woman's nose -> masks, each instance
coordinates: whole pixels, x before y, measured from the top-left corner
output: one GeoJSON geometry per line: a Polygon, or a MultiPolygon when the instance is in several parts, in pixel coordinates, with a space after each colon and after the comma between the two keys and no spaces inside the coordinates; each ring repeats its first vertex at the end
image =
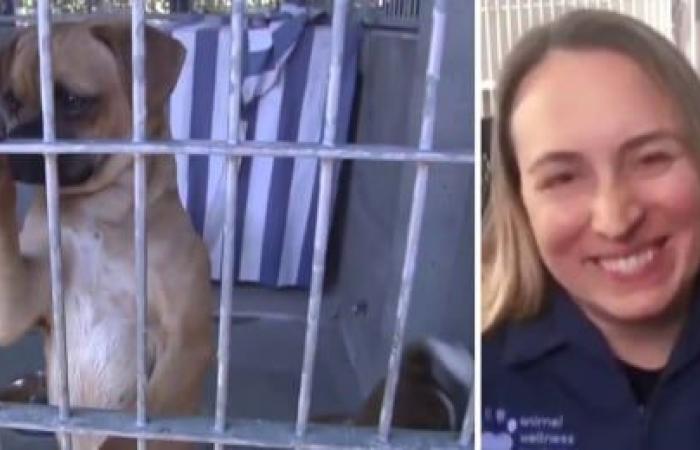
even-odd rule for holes
{"type": "Polygon", "coordinates": [[[644,213],[643,206],[629,188],[615,184],[601,188],[597,194],[592,209],[592,228],[598,234],[606,238],[617,240],[624,239],[634,233],[643,219],[644,213]]]}

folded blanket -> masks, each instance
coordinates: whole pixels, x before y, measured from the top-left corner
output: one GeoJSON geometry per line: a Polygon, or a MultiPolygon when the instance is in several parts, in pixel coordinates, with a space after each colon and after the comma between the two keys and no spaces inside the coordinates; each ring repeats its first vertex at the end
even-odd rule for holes
{"type": "MultiPolygon", "coordinates": [[[[303,8],[286,4],[281,13],[263,27],[247,28],[244,45],[243,132],[247,140],[270,141],[321,142],[331,43],[331,29],[303,8]]],[[[265,157],[244,158],[240,170],[236,217],[235,280],[275,287],[309,287],[317,191],[318,162],[313,159],[276,159],[265,157]]],[[[224,16],[199,16],[185,22],[170,25],[170,31],[188,50],[180,80],[172,96],[170,110],[173,139],[204,139],[225,140],[227,136],[230,29],[224,16]]],[[[214,279],[220,279],[222,266],[222,235],[225,193],[225,173],[223,156],[178,156],[178,186],[181,198],[210,251],[214,279]]],[[[337,140],[342,143],[347,137],[355,85],[360,32],[358,27],[348,27],[342,82],[337,140]]]]}

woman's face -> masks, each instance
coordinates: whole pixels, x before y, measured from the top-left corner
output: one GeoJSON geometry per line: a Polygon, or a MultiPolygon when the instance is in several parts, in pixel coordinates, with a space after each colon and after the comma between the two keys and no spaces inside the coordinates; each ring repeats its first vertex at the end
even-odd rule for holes
{"type": "Polygon", "coordinates": [[[679,112],[662,90],[630,59],[620,54],[603,50],[577,51],[556,50],[551,52],[524,80],[519,89],[511,123],[511,132],[520,173],[522,198],[542,260],[550,272],[594,322],[617,325],[659,320],[680,309],[677,301],[691,284],[700,263],[700,181],[693,154],[684,137],[679,112]]]}

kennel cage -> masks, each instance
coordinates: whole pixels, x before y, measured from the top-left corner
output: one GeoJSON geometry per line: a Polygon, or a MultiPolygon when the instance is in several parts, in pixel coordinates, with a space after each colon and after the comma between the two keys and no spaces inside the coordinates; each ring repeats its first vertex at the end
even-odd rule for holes
{"type": "MultiPolygon", "coordinates": [[[[434,26],[430,49],[423,127],[418,151],[407,146],[384,145],[380,146],[335,145],[333,137],[334,92],[338,90],[338,56],[342,48],[338,43],[348,2],[338,1],[334,6],[333,63],[330,70],[330,86],[326,111],[324,141],[322,145],[247,142],[238,140],[234,133],[227,142],[200,143],[196,142],[175,143],[166,146],[139,141],[139,108],[135,112],[136,143],[100,144],[90,147],[90,152],[134,152],[137,170],[136,191],[143,188],[142,156],[153,153],[220,154],[226,159],[228,207],[235,195],[236,161],[245,156],[294,157],[321,160],[321,187],[316,218],[318,225],[314,253],[314,269],[309,298],[306,324],[302,378],[296,424],[252,420],[226,422],[226,388],[229,377],[222,375],[227,371],[229,354],[226,348],[229,321],[223,321],[219,363],[218,392],[214,419],[147,420],[141,397],[136,423],[130,415],[105,412],[96,413],[70,409],[65,395],[59,405],[59,415],[48,408],[4,405],[0,409],[0,424],[14,428],[51,431],[63,435],[70,432],[112,434],[143,439],[160,438],[212,443],[220,449],[224,445],[288,448],[374,448],[378,446],[385,448],[467,448],[472,425],[467,413],[458,442],[455,435],[397,431],[390,435],[392,390],[395,385],[413,279],[415,275],[421,212],[425,205],[428,166],[445,164],[463,169],[474,162],[464,148],[456,151],[430,151],[434,122],[437,83],[440,76],[440,51],[447,1],[435,2],[434,26]],[[308,426],[314,359],[318,344],[319,310],[324,292],[324,258],[328,241],[330,182],[330,171],[336,160],[400,162],[402,166],[419,167],[416,182],[411,181],[407,244],[403,267],[397,304],[398,318],[396,329],[392,326],[390,376],[379,432],[371,430],[308,426]]],[[[51,173],[56,154],[83,151],[84,144],[54,143],[51,134],[52,127],[48,125],[46,143],[21,146],[3,144],[2,153],[40,151],[47,154],[48,187],[53,238],[57,232],[57,191],[51,173]]],[[[222,283],[221,317],[232,317],[232,301],[240,287],[233,288],[233,281],[229,275],[222,283]]],[[[37,7],[40,34],[51,33],[47,1],[37,7]]],[[[144,249],[143,210],[137,195],[137,247],[144,249]]],[[[234,209],[227,207],[226,247],[229,261],[232,250],[232,228],[234,209]]],[[[241,1],[235,2],[231,22],[234,26],[233,36],[241,32],[241,1]]],[[[42,47],[42,80],[50,80],[47,48],[42,47]]],[[[143,21],[143,3],[133,5],[135,30],[143,21]]],[[[61,294],[54,296],[56,314],[61,315],[61,294]]],[[[143,93],[139,88],[139,77],[135,76],[135,95],[143,100],[143,93]]],[[[45,115],[50,117],[50,96],[44,96],[45,115]]],[[[135,265],[143,270],[146,258],[142,251],[135,265]]],[[[229,124],[236,123],[236,108],[232,106],[229,124]]],[[[240,73],[232,75],[239,83],[234,83],[233,98],[237,96],[235,87],[240,85],[240,73]]],[[[60,281],[59,268],[54,264],[54,282],[60,281]]],[[[141,60],[137,52],[134,62],[137,75],[141,60]]],[[[146,300],[141,294],[139,301],[141,313],[146,300]]],[[[59,250],[54,244],[54,263],[59,250]]],[[[60,293],[60,286],[54,286],[54,293],[60,293]]],[[[142,272],[139,284],[145,283],[142,272]]],[[[143,386],[143,372],[139,378],[143,386]]]]}

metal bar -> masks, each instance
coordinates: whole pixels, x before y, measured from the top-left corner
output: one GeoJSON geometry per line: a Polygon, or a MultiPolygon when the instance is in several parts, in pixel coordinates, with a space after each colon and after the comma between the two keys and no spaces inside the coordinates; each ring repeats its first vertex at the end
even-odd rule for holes
{"type": "MultiPolygon", "coordinates": [[[[333,159],[321,159],[320,176],[312,268],[304,352],[296,424],[296,435],[302,437],[306,432],[308,422],[313,385],[314,365],[317,348],[319,320],[325,270],[325,263],[330,219],[331,197],[331,185],[333,169],[333,159]]],[[[329,71],[329,81],[326,99],[323,139],[323,145],[329,147],[335,145],[337,120],[340,94],[340,86],[346,27],[349,5],[349,0],[337,0],[333,3],[331,57],[329,71]]]]}
{"type": "Polygon", "coordinates": [[[512,21],[512,5],[510,1],[508,1],[505,7],[506,17],[506,39],[507,49],[511,49],[513,44],[512,21]]]}
{"type": "Polygon", "coordinates": [[[554,20],[556,16],[555,4],[555,0],[549,0],[550,4],[550,8],[551,20],[554,20]]]}
{"type": "MultiPolygon", "coordinates": [[[[493,57],[493,42],[491,30],[491,12],[487,1],[485,8],[484,9],[484,18],[483,22],[484,24],[486,46],[485,47],[487,63],[487,81],[491,83],[494,87],[496,82],[494,73],[497,71],[497,67],[495,67],[493,57]]],[[[487,93],[488,97],[491,115],[495,110],[495,88],[487,93]]],[[[500,64],[500,61],[496,62],[500,64]]]]}
{"type": "MultiPolygon", "coordinates": [[[[419,162],[417,169],[408,228],[408,233],[398,301],[396,323],[392,343],[378,432],[381,442],[387,442],[391,428],[403,348],[403,342],[413,283],[427,189],[428,166],[419,162]]],[[[435,0],[433,12],[432,30],[426,75],[426,82],[419,147],[420,151],[429,152],[433,145],[433,141],[437,99],[437,90],[439,82],[443,55],[446,18],[446,0],[435,0]]]]}
{"type": "Polygon", "coordinates": [[[523,10],[522,1],[524,0],[517,0],[516,10],[517,12],[517,25],[518,23],[517,32],[517,37],[520,37],[523,33],[524,29],[523,28],[523,10]]]}
{"type": "Polygon", "coordinates": [[[496,59],[498,67],[501,67],[503,62],[503,52],[501,30],[501,15],[500,8],[496,6],[495,11],[495,23],[496,45],[496,59]]]}
{"type": "Polygon", "coordinates": [[[185,141],[129,143],[121,141],[100,141],[58,142],[54,144],[45,144],[39,141],[29,141],[19,142],[3,141],[0,145],[0,153],[21,154],[35,153],[64,154],[86,153],[91,154],[170,154],[215,155],[287,157],[385,161],[407,161],[433,163],[451,163],[474,164],[473,149],[458,149],[454,151],[421,153],[414,148],[385,145],[367,145],[344,144],[328,148],[318,144],[302,143],[284,143],[248,142],[237,145],[232,145],[224,141],[185,141]]]}
{"type": "Polygon", "coordinates": [[[233,419],[225,432],[219,433],[212,429],[211,420],[205,417],[152,417],[144,427],[138,426],[130,413],[123,411],[72,409],[71,416],[64,422],[57,420],[57,411],[54,407],[24,404],[0,403],[0,426],[6,428],[63,433],[119,436],[132,439],[163,440],[212,444],[219,443],[234,446],[262,448],[276,448],[312,450],[365,450],[369,448],[387,450],[422,450],[426,449],[463,450],[458,444],[453,433],[410,430],[395,430],[391,445],[379,447],[374,428],[353,428],[337,425],[312,425],[304,438],[298,438],[290,424],[270,421],[233,419]]]}
{"type": "Polygon", "coordinates": [[[645,23],[650,24],[649,13],[649,9],[650,9],[648,0],[646,0],[645,2],[644,0],[643,6],[644,22],[647,22],[645,23]]]}
{"type": "Polygon", "coordinates": [[[474,417],[475,399],[475,395],[473,387],[472,387],[466,413],[464,419],[461,432],[459,441],[460,445],[467,447],[467,446],[471,445],[474,432],[474,417]]]}
{"type": "MultiPolygon", "coordinates": [[[[223,234],[223,259],[220,306],[218,350],[217,387],[214,431],[221,433],[225,432],[228,400],[231,316],[233,297],[235,241],[235,222],[238,176],[239,158],[235,156],[226,156],[226,198],[223,234]]],[[[242,82],[243,35],[245,7],[243,0],[233,0],[231,7],[231,32],[230,55],[231,61],[229,87],[229,106],[228,143],[236,145],[239,141],[240,113],[242,82]]],[[[222,444],[215,444],[215,450],[225,450],[222,444]]]]}
{"type": "Polygon", "coordinates": [[[534,25],[534,9],[533,0],[527,0],[529,1],[528,6],[528,14],[529,18],[528,23],[531,29],[534,25]]]}
{"type": "Polygon", "coordinates": [[[664,15],[666,35],[669,40],[673,41],[673,12],[672,8],[673,8],[672,4],[670,0],[664,2],[665,6],[664,11],[665,11],[664,15]]]}
{"type": "Polygon", "coordinates": [[[544,0],[539,0],[539,14],[540,24],[544,23],[544,0]]]}
{"type": "MultiPolygon", "coordinates": [[[[50,258],[53,332],[53,342],[56,353],[56,370],[58,377],[58,418],[60,422],[68,420],[70,416],[70,399],[67,369],[68,364],[66,334],[66,320],[62,281],[61,232],[57,158],[55,154],[45,153],[45,175],[50,258]]],[[[52,52],[51,48],[52,38],[49,0],[39,0],[37,6],[38,37],[43,135],[43,144],[49,146],[55,141],[54,98],[52,67],[52,52]]],[[[58,438],[62,450],[70,450],[72,446],[71,437],[63,432],[58,438]]]]}
{"type": "MultiPolygon", "coordinates": [[[[63,13],[53,18],[52,22],[57,23],[74,22],[84,20],[88,17],[95,20],[114,19],[122,19],[126,20],[129,15],[125,12],[96,12],[91,14],[81,13],[63,13]]],[[[15,14],[13,15],[4,15],[0,16],[0,24],[13,24],[16,22],[31,24],[36,22],[35,14],[15,14]]],[[[144,14],[147,20],[184,19],[191,17],[191,13],[160,13],[153,12],[144,14]]]]}
{"type": "MultiPolygon", "coordinates": [[[[136,294],[137,328],[136,351],[137,364],[136,377],[137,396],[136,401],[136,424],[143,427],[147,421],[147,386],[148,382],[147,365],[147,253],[146,200],[147,202],[145,154],[134,154],[134,251],[136,294]]],[[[132,139],[136,144],[146,140],[145,56],[145,11],[144,0],[133,0],[131,11],[132,87],[132,139]]],[[[147,442],[140,438],[137,442],[137,450],[146,450],[147,442]]]]}
{"type": "Polygon", "coordinates": [[[698,59],[697,36],[697,23],[696,19],[697,9],[697,4],[695,0],[689,1],[690,5],[690,60],[692,64],[696,71],[698,70],[698,59]]]}

